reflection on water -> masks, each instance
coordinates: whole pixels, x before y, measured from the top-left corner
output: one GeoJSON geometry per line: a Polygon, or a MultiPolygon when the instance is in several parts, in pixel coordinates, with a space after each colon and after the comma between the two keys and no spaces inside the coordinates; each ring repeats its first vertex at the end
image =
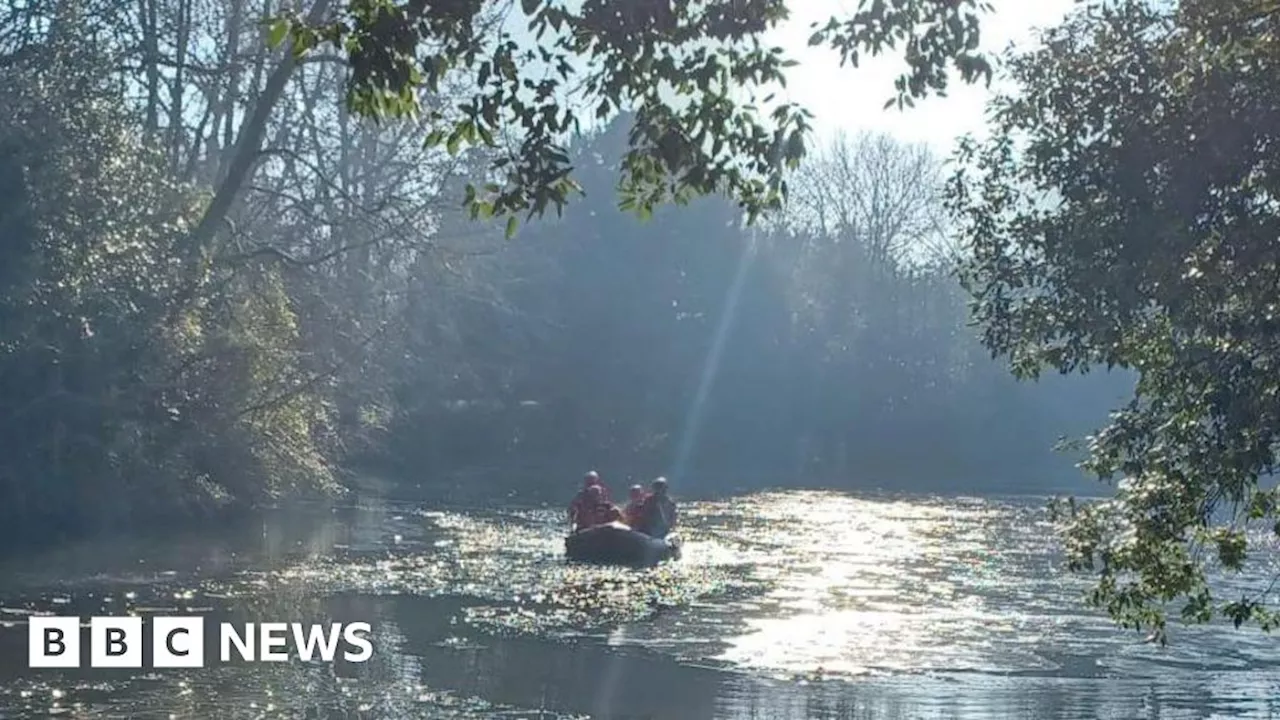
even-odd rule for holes
{"type": "MultiPolygon", "coordinates": [[[[685,559],[646,571],[573,567],[561,561],[563,525],[558,510],[439,512],[389,505],[282,514],[228,538],[191,537],[158,543],[85,544],[0,567],[0,718],[33,715],[208,718],[472,718],[515,717],[685,718],[1146,717],[1266,716],[1279,711],[1280,659],[1273,640],[1255,631],[1176,630],[1171,648],[1148,645],[1080,607],[1081,581],[1060,574],[1049,525],[1037,502],[942,498],[857,498],[832,493],[788,492],[691,505],[685,511],[685,559]],[[370,663],[228,665],[188,671],[27,670],[25,618],[32,612],[118,614],[200,612],[225,620],[372,622],[377,653],[370,663]]],[[[1270,577],[1280,556],[1272,553],[1251,577],[1270,577]]]]}

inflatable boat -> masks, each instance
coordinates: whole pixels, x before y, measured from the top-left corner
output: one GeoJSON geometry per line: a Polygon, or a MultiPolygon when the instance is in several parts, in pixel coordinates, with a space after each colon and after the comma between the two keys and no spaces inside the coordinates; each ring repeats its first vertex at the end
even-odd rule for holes
{"type": "Polygon", "coordinates": [[[624,524],[615,522],[575,532],[567,537],[565,543],[567,559],[577,562],[645,567],[652,566],[669,559],[678,559],[680,555],[680,539],[672,534],[665,539],[655,538],[632,529],[624,524]]]}

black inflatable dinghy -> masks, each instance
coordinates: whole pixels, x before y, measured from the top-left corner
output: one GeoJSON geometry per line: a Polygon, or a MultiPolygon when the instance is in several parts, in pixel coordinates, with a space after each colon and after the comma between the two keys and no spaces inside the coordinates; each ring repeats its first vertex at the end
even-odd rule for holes
{"type": "Polygon", "coordinates": [[[680,539],[672,534],[665,539],[655,538],[637,531],[622,523],[615,522],[576,532],[565,538],[566,556],[571,561],[590,563],[645,567],[652,566],[669,559],[680,559],[680,539]]]}

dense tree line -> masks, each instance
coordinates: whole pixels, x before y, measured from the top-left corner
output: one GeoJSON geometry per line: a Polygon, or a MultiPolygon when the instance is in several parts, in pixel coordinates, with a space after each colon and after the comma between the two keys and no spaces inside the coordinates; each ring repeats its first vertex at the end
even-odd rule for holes
{"type": "MultiPolygon", "coordinates": [[[[391,467],[412,482],[485,478],[471,488],[551,489],[588,463],[641,475],[677,470],[709,489],[751,482],[874,484],[972,482],[1045,473],[1047,450],[1061,424],[1036,417],[1034,396],[1004,380],[965,331],[963,301],[950,277],[954,258],[938,254],[936,160],[884,140],[861,139],[806,169],[810,198],[767,226],[747,231],[733,202],[711,199],[661,210],[646,224],[620,210],[614,184],[638,125],[633,114],[577,141],[569,152],[587,196],[558,219],[533,222],[508,244],[501,219],[479,220],[457,202],[496,160],[494,148],[451,153],[421,143],[428,119],[379,125],[346,110],[347,63],[322,53],[300,59],[272,48],[258,21],[274,8],[238,2],[157,1],[128,6],[105,1],[13,7],[0,32],[0,91],[10,116],[3,129],[3,352],[0,363],[6,451],[0,459],[0,511],[14,530],[41,521],[73,533],[340,490],[357,466],[391,467]],[[849,208],[889,188],[924,193],[905,207],[849,208]],[[237,172],[246,180],[210,230],[210,211],[237,172]],[[853,177],[828,177],[840,163],[856,166],[853,177]],[[974,423],[967,406],[978,407],[989,423],[974,423]]],[[[430,99],[443,111],[467,90],[445,82],[430,99]]]]}
{"type": "Polygon", "coordinates": [[[443,202],[439,191],[458,171],[457,159],[426,156],[412,126],[382,128],[353,117],[337,102],[346,73],[340,62],[311,61],[296,69],[259,131],[268,140],[259,148],[243,143],[268,85],[288,58],[269,49],[258,26],[266,7],[181,1],[173,3],[56,3],[12,7],[0,33],[0,89],[7,112],[3,146],[3,353],[0,357],[6,448],[0,460],[0,511],[9,529],[53,526],[69,532],[137,525],[137,519],[179,518],[287,497],[336,492],[345,461],[375,444],[391,402],[388,369],[376,363],[394,354],[411,269],[449,251],[435,243],[443,202]],[[254,172],[220,219],[218,242],[205,242],[199,233],[220,187],[247,159],[254,172]]]}
{"type": "MultiPolygon", "coordinates": [[[[961,249],[949,247],[941,205],[941,162],[926,150],[872,135],[841,139],[818,154],[798,173],[790,209],[763,228],[746,227],[731,203],[713,198],[660,210],[640,224],[619,208],[608,182],[625,150],[625,124],[581,141],[573,155],[588,194],[556,220],[531,223],[514,240],[529,257],[503,269],[519,279],[502,304],[475,305],[465,317],[477,343],[511,348],[505,353],[482,352],[489,386],[480,385],[475,366],[449,390],[410,381],[408,387],[422,398],[396,422],[397,458],[445,477],[469,448],[468,465],[526,492],[550,489],[561,494],[580,468],[595,466],[618,477],[675,474],[692,493],[762,483],[943,489],[1041,489],[1071,485],[1076,475],[1070,457],[1051,452],[1060,435],[1084,433],[1122,398],[1130,382],[1123,377],[1020,385],[984,350],[968,323],[966,299],[954,276],[961,249]]],[[[414,355],[431,353],[427,342],[414,355]]]]}

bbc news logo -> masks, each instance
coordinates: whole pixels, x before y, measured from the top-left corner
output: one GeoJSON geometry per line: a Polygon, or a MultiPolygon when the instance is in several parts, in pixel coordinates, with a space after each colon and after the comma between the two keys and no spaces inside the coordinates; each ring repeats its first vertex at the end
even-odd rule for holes
{"type": "MultiPolygon", "coordinates": [[[[268,623],[236,625],[224,622],[218,625],[218,657],[222,663],[232,662],[235,657],[248,662],[287,662],[294,656],[303,661],[334,662],[343,647],[342,658],[348,662],[363,663],[373,655],[369,623],[332,624],[268,623]]],[[[146,639],[142,617],[92,617],[89,624],[89,668],[142,668],[146,639]]],[[[201,668],[206,663],[205,622],[203,617],[182,616],[151,618],[151,668],[201,668]]],[[[81,618],[66,616],[34,616],[29,618],[29,668],[81,668],[81,618]]]]}

